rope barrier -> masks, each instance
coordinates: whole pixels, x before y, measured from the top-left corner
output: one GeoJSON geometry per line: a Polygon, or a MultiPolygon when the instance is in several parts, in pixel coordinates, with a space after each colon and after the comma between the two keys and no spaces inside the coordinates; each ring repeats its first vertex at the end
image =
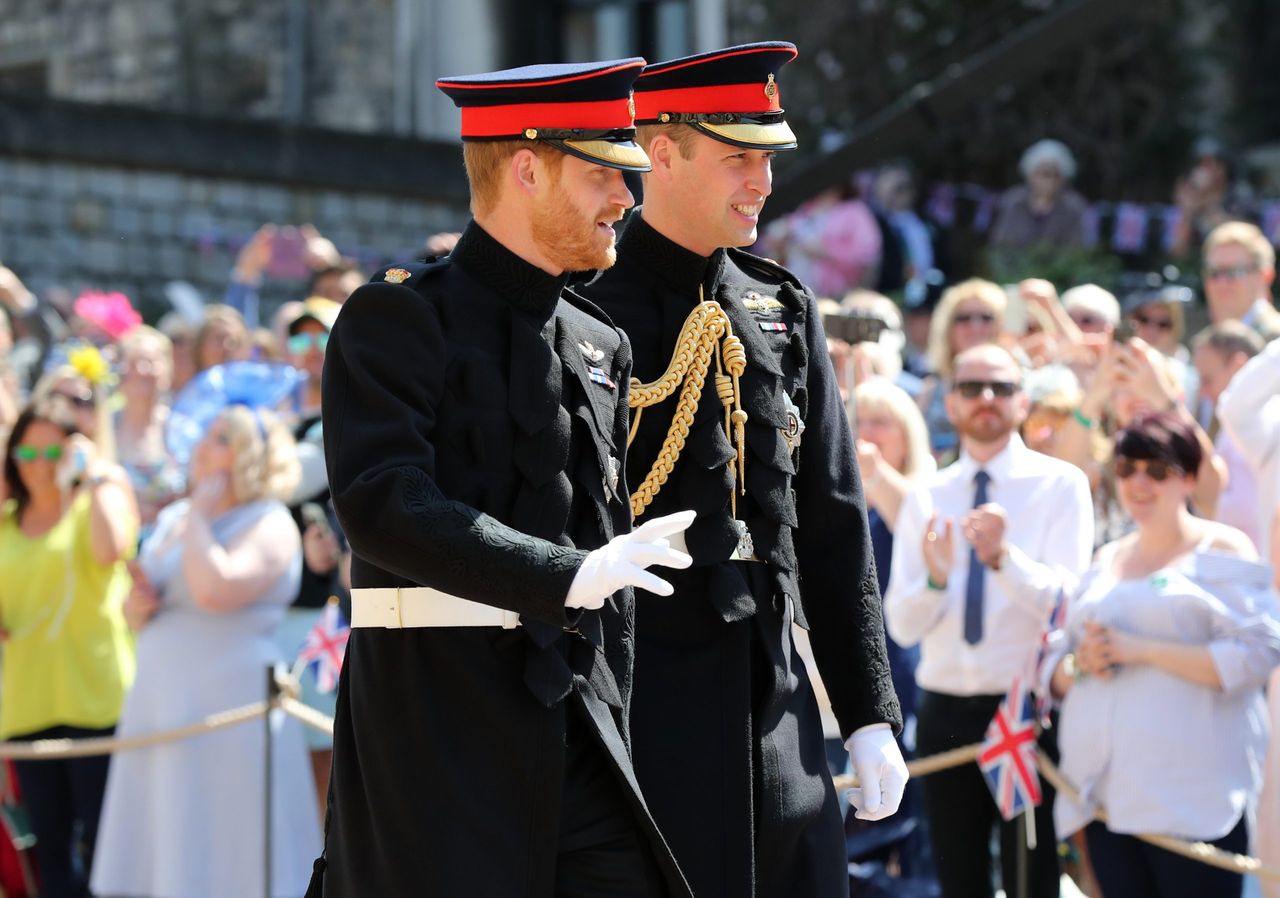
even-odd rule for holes
{"type": "MultiPolygon", "coordinates": [[[[261,701],[207,716],[198,723],[159,732],[126,738],[50,739],[27,742],[0,742],[0,758],[23,760],[41,760],[55,758],[78,758],[132,750],[180,741],[198,735],[223,729],[261,718],[275,707],[307,726],[332,737],[334,719],[297,700],[288,680],[282,680],[280,694],[271,702],[261,701]]],[[[1232,872],[1280,882],[1280,870],[1265,866],[1260,859],[1224,851],[1208,843],[1187,841],[1161,835],[1137,834],[1136,838],[1188,858],[1232,872]]],[[[981,744],[971,744],[907,762],[909,776],[920,777],[975,762],[982,749],[981,744]]],[[[1037,751],[1038,766],[1042,775],[1058,792],[1081,804],[1080,793],[1043,752],[1037,751]]],[[[858,787],[858,778],[851,773],[834,777],[833,784],[837,792],[858,787]]],[[[1106,823],[1105,809],[1098,808],[1093,815],[1096,820],[1106,823]]]]}
{"type": "Polygon", "coordinates": [[[296,699],[288,696],[283,696],[279,702],[279,707],[287,714],[293,717],[305,725],[332,737],[333,731],[334,719],[296,699]]]}
{"type": "Polygon", "coordinates": [[[0,758],[19,760],[40,760],[56,758],[79,758],[116,753],[180,741],[192,737],[242,724],[263,717],[268,711],[268,702],[261,701],[209,715],[200,722],[169,730],[125,738],[99,737],[84,739],[46,739],[27,742],[0,742],[0,758]]]}
{"type": "MultiPolygon", "coordinates": [[[[1187,841],[1161,835],[1135,834],[1135,838],[1188,858],[1229,871],[1245,875],[1254,875],[1274,881],[1280,881],[1280,870],[1264,866],[1260,859],[1224,851],[1208,843],[1187,841]]],[[[1080,793],[1062,774],[1058,767],[1043,752],[1037,750],[1037,764],[1042,775],[1059,792],[1078,804],[1083,804],[1080,793]]],[[[1107,820],[1105,809],[1098,807],[1093,818],[1105,824],[1107,820]]]]}
{"type": "MultiPolygon", "coordinates": [[[[1163,835],[1135,834],[1135,838],[1188,858],[1226,870],[1244,875],[1253,875],[1269,880],[1280,881],[1280,870],[1265,866],[1259,858],[1227,852],[1207,843],[1182,840],[1163,835]]],[[[983,746],[978,742],[907,762],[909,776],[918,777],[975,762],[983,746]]],[[[1062,774],[1056,765],[1041,751],[1037,749],[1037,765],[1042,775],[1056,790],[1077,803],[1082,804],[1080,793],[1062,774]]],[[[856,787],[860,784],[854,774],[847,774],[834,777],[833,784],[837,792],[856,787]]],[[[1094,819],[1105,824],[1107,820],[1105,810],[1099,807],[1094,813],[1094,819]]]]}
{"type": "MultiPolygon", "coordinates": [[[[913,759],[907,762],[908,773],[912,777],[924,776],[969,763],[975,762],[982,749],[980,742],[953,749],[923,758],[913,759]]],[[[851,773],[834,777],[833,784],[837,792],[858,787],[857,777],[851,773]]]]}

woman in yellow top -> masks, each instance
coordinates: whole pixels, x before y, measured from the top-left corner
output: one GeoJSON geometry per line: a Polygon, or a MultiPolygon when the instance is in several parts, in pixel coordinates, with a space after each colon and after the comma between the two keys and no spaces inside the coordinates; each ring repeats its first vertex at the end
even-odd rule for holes
{"type": "MultiPolygon", "coordinates": [[[[123,469],[101,458],[94,444],[78,431],[67,402],[53,398],[28,407],[19,415],[7,443],[3,472],[8,498],[0,509],[0,622],[5,638],[0,696],[0,739],[74,738],[111,735],[133,675],[132,645],[121,609],[131,581],[125,563],[136,541],[137,521],[131,489],[123,469]]],[[[42,897],[59,898],[85,895],[107,772],[107,756],[78,759],[18,762],[17,772],[37,843],[42,897]]]]}

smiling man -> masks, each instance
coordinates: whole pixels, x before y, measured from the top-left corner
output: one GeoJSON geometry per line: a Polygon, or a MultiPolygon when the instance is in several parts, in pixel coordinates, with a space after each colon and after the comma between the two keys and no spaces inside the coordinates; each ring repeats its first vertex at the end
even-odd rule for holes
{"type": "Polygon", "coordinates": [[[863,495],[848,427],[814,297],[785,269],[736,248],[754,243],[761,210],[771,190],[772,157],[797,145],[780,106],[778,71],[797,54],[792,44],[770,41],[648,66],[635,85],[638,134],[654,165],[644,178],[645,206],[629,218],[620,240],[617,265],[586,290],[632,339],[636,373],[643,382],[658,378],[669,368],[686,379],[679,400],[671,377],[640,388],[627,474],[639,521],[686,506],[699,513],[685,539],[694,567],[673,577],[673,597],[643,596],[637,611],[637,658],[632,716],[636,770],[651,808],[698,898],[845,898],[849,891],[841,806],[830,781],[816,701],[790,632],[793,621],[810,628],[811,644],[862,785],[859,816],[875,819],[895,811],[907,776],[892,732],[901,722],[889,671],[863,495]]]}
{"type": "Polygon", "coordinates": [[[669,547],[693,515],[654,520],[633,533],[623,483],[630,353],[624,336],[594,307],[565,289],[571,271],[609,267],[615,256],[613,225],[633,203],[621,171],[647,169],[649,160],[634,142],[629,92],[643,59],[540,67],[440,80],[439,87],[462,108],[462,135],[474,217],[447,259],[388,268],[346,302],[328,340],[323,383],[324,440],[333,502],[352,548],[352,630],[339,689],[325,858],[318,863],[309,898],[444,896],[688,896],[688,889],[637,792],[625,725],[630,694],[634,585],[666,594],[672,588],[645,568],[687,566],[689,557],[669,547]]]}
{"type": "Polygon", "coordinates": [[[1243,321],[1267,341],[1280,337],[1280,314],[1272,304],[1271,287],[1275,279],[1275,251],[1270,242],[1257,226],[1247,222],[1232,221],[1217,226],[1206,238],[1203,249],[1204,266],[1203,270],[1204,288],[1211,319],[1215,324],[1232,319],[1243,321]]]}

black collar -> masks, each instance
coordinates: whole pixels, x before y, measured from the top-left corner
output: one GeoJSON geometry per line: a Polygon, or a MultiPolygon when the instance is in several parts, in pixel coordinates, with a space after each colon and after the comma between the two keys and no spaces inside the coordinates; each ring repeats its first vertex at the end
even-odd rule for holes
{"type": "Polygon", "coordinates": [[[619,259],[646,272],[682,293],[689,292],[696,297],[698,286],[711,286],[715,284],[723,267],[725,251],[718,248],[710,257],[704,257],[677,244],[656,230],[645,221],[641,213],[641,208],[637,207],[628,218],[619,242],[618,251],[619,259]]]}
{"type": "Polygon", "coordinates": [[[467,226],[450,255],[450,259],[478,281],[493,290],[517,309],[548,319],[553,313],[568,280],[567,274],[554,276],[523,259],[495,239],[473,220],[467,226]]]}

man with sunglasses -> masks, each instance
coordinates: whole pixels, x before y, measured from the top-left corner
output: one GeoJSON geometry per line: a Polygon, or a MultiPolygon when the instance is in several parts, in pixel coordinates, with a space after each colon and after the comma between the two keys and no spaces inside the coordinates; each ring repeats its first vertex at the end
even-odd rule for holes
{"type": "MultiPolygon", "coordinates": [[[[979,742],[1014,678],[1024,673],[1066,583],[1074,583],[1088,568],[1093,542],[1093,514],[1087,478],[1076,466],[1027,449],[1017,432],[1029,409],[1018,362],[1005,349],[988,343],[957,355],[945,408],[960,438],[960,459],[922,483],[905,501],[898,519],[885,609],[889,635],[902,646],[920,645],[917,752],[923,756],[979,742]]],[[[924,778],[922,790],[942,896],[991,896],[991,830],[1000,816],[978,766],[967,765],[924,778]]],[[[1052,792],[1043,784],[1047,795],[1036,813],[1037,848],[1029,854],[1028,898],[1057,898],[1059,873],[1052,823],[1052,792]]],[[[1003,882],[1017,882],[1016,854],[1022,827],[1000,821],[1003,882]]]]}
{"type": "Polygon", "coordinates": [[[1217,226],[1206,238],[1203,252],[1204,264],[1203,273],[1205,294],[1213,324],[1232,319],[1244,322],[1269,342],[1280,336],[1280,313],[1272,304],[1270,292],[1275,276],[1275,251],[1270,242],[1257,226],[1246,222],[1233,221],[1217,226]]]}

